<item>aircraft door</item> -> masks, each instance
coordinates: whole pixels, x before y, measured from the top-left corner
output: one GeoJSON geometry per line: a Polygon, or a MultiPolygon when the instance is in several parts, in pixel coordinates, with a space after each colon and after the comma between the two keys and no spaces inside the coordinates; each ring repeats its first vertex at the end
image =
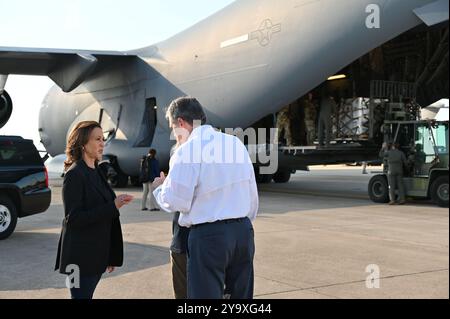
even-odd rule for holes
{"type": "Polygon", "coordinates": [[[149,147],[152,143],[155,130],[157,123],[157,109],[156,98],[152,97],[145,100],[145,108],[140,126],[139,133],[137,138],[134,147],[149,147]]]}

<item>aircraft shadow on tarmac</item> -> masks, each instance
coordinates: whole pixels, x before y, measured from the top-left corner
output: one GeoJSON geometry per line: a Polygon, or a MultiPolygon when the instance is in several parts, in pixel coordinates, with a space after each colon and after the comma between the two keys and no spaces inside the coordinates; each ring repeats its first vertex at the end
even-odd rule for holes
{"type": "MultiPolygon", "coordinates": [[[[59,234],[45,233],[17,232],[8,240],[0,242],[0,250],[2,254],[0,261],[0,291],[35,290],[53,288],[65,288],[65,276],[53,270],[56,257],[56,251],[59,238],[59,234]]],[[[103,278],[118,276],[167,264],[170,262],[169,257],[169,251],[167,247],[124,242],[124,265],[110,274],[105,274],[103,278]]]]}
{"type": "MultiPolygon", "coordinates": [[[[56,204],[52,204],[50,208],[44,213],[31,216],[18,220],[16,231],[35,231],[41,229],[58,228],[60,231],[64,216],[64,210],[63,205],[56,204]]],[[[131,224],[148,223],[166,221],[171,222],[173,216],[171,213],[146,211],[141,211],[140,206],[140,200],[135,200],[125,209],[121,209],[121,214],[120,219],[122,225],[131,224]]],[[[167,228],[167,232],[171,233],[171,224],[167,228]]]]}

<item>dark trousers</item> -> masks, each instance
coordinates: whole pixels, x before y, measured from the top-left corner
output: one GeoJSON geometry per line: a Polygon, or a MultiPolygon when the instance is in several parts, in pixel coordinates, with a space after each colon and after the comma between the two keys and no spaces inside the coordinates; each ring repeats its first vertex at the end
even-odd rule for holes
{"type": "Polygon", "coordinates": [[[96,287],[102,276],[102,274],[98,274],[100,275],[86,276],[80,276],[80,287],[78,288],[70,288],[71,298],[74,299],[92,299],[96,287]]]}
{"type": "Polygon", "coordinates": [[[328,117],[328,115],[322,115],[319,117],[318,130],[318,137],[319,145],[329,145],[331,138],[332,122],[331,117],[331,113],[328,117]],[[325,144],[324,142],[325,139],[325,144]]]}
{"type": "Polygon", "coordinates": [[[395,191],[397,188],[398,190],[398,198],[401,202],[405,200],[405,193],[403,181],[403,175],[401,174],[388,174],[389,192],[391,202],[396,200],[395,191]]]}
{"type": "Polygon", "coordinates": [[[188,299],[223,299],[225,292],[230,295],[230,299],[253,299],[254,282],[253,261],[255,249],[253,228],[251,222],[248,218],[243,218],[209,223],[191,227],[188,242],[188,254],[187,275],[188,299]]]}
{"type": "Polygon", "coordinates": [[[187,257],[186,253],[178,253],[171,251],[172,278],[174,297],[177,299],[187,299],[187,275],[186,271],[187,267],[187,257]]]}

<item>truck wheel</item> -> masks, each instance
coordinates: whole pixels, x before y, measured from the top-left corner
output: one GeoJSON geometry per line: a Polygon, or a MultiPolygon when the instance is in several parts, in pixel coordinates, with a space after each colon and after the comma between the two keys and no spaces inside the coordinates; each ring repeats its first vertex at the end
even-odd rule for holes
{"type": "Polygon", "coordinates": [[[17,222],[17,210],[13,202],[8,198],[4,196],[0,196],[0,240],[6,239],[14,232],[17,222]]]}
{"type": "Polygon", "coordinates": [[[441,207],[449,207],[449,180],[448,176],[439,176],[441,177],[437,177],[431,186],[431,190],[430,191],[431,197],[434,203],[441,207]]]}
{"type": "Polygon", "coordinates": [[[378,203],[385,203],[389,202],[389,189],[387,179],[384,175],[376,175],[371,178],[369,183],[368,190],[369,196],[372,201],[378,203]]]}
{"type": "Polygon", "coordinates": [[[288,170],[282,170],[278,171],[274,174],[273,179],[275,183],[286,183],[290,180],[291,174],[292,173],[288,170]]]}

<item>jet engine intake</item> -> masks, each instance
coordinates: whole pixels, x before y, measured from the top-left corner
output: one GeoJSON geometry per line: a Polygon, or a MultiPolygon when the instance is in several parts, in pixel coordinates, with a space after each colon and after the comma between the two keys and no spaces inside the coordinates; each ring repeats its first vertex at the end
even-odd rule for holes
{"type": "Polygon", "coordinates": [[[12,113],[13,106],[12,101],[8,93],[4,90],[0,90],[0,128],[2,128],[8,121],[12,113]]]}

